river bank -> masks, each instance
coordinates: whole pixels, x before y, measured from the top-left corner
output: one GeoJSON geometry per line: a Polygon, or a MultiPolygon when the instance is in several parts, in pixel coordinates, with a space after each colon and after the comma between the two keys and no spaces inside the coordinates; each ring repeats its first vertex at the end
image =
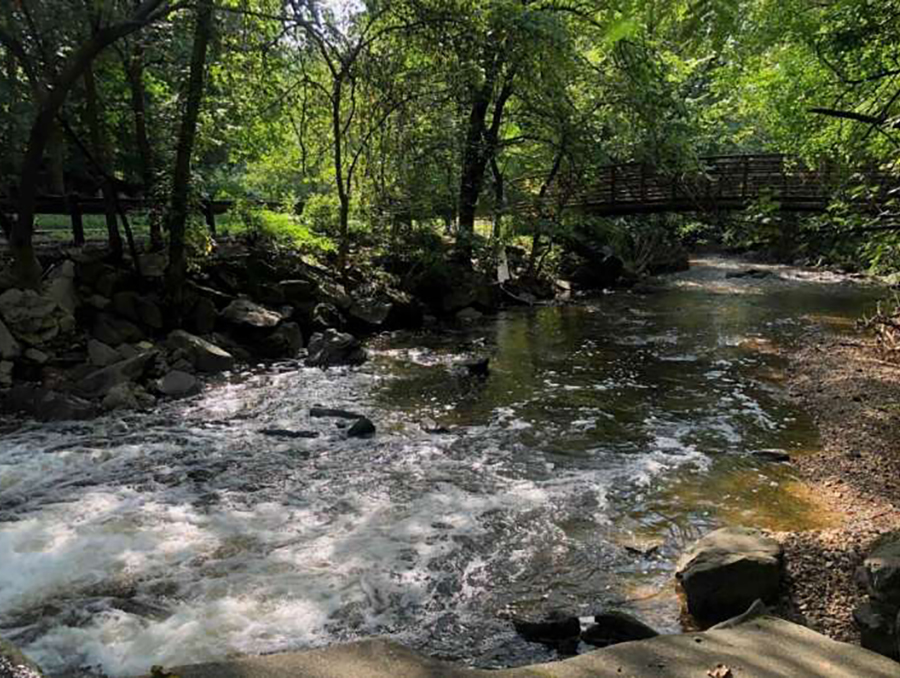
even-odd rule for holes
{"type": "Polygon", "coordinates": [[[883,360],[873,339],[860,334],[838,335],[820,327],[811,329],[798,349],[786,354],[790,398],[811,414],[821,435],[821,450],[794,458],[794,465],[801,478],[813,487],[823,508],[841,517],[838,525],[830,529],[783,533],[779,536],[785,547],[786,579],[780,612],[787,618],[842,641],[859,642],[861,636],[853,620],[853,610],[864,601],[865,591],[857,582],[857,570],[880,536],[898,530],[900,519],[900,366],[883,360]]]}

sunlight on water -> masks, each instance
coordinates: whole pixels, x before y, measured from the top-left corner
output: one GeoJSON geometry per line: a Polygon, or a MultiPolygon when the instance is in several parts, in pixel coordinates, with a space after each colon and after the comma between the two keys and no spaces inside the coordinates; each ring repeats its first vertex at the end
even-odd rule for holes
{"type": "Polygon", "coordinates": [[[522,664],[554,657],[551,650],[523,642],[512,630],[508,615],[564,609],[583,616],[612,605],[633,611],[664,630],[677,627],[677,605],[671,586],[673,562],[684,545],[707,529],[729,522],[779,529],[818,528],[832,523],[786,465],[767,465],[748,453],[773,448],[796,454],[816,446],[812,424],[785,399],[780,348],[826,318],[852,319],[872,296],[863,289],[802,278],[781,267],[767,280],[725,280],[734,263],[713,261],[673,278],[669,288],[649,297],[620,293],[578,306],[511,311],[479,326],[381,338],[373,344],[373,360],[360,370],[317,371],[289,363],[234,375],[190,401],[165,405],[154,413],[110,416],[90,424],[30,425],[0,437],[0,631],[54,673],[80,668],[118,675],[145,673],[152,664],[174,665],[248,653],[297,649],[376,634],[389,635],[427,653],[487,667],[522,664]],[[373,440],[347,440],[342,421],[309,417],[313,403],[359,411],[373,418],[380,430],[373,440]],[[491,354],[491,376],[474,380],[453,365],[469,355],[491,354]],[[261,434],[263,428],[316,430],[319,438],[284,441],[261,434]]]}

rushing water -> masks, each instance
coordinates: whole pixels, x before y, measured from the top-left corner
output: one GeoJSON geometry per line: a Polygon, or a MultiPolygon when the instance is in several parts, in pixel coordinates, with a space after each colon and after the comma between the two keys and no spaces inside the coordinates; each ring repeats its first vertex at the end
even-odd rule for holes
{"type": "Polygon", "coordinates": [[[584,615],[611,606],[632,611],[665,630],[677,628],[677,606],[670,585],[674,559],[684,543],[710,527],[725,523],[757,524],[778,529],[814,527],[825,521],[786,467],[757,461],[752,451],[773,448],[799,453],[816,446],[810,420],[789,403],[776,348],[821,325],[846,326],[875,295],[871,289],[780,267],[766,280],[724,279],[736,263],[712,259],[669,279],[664,290],[648,296],[618,293],[579,305],[510,311],[466,329],[380,338],[365,368],[324,372],[289,363],[232,376],[192,400],[169,404],[152,413],[111,416],[91,424],[29,425],[0,437],[0,631],[52,671],[91,669],[118,675],[146,672],[152,664],[176,665],[239,654],[297,649],[373,635],[389,635],[427,653],[486,666],[514,665],[554,657],[553,651],[518,639],[507,618],[560,608],[584,615]],[[309,407],[315,403],[365,412],[378,424],[379,434],[371,440],[348,440],[336,419],[310,419],[309,407]],[[453,364],[472,354],[491,354],[491,374],[485,381],[462,376],[453,364]],[[260,433],[265,428],[318,430],[317,439],[282,441],[260,433]],[[428,434],[421,422],[431,420],[450,431],[428,434]]]}

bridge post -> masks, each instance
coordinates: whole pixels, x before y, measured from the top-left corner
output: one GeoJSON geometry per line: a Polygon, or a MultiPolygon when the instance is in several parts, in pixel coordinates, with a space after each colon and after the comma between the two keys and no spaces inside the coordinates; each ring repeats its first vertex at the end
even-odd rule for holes
{"type": "Polygon", "coordinates": [[[70,217],[74,244],[79,247],[85,245],[85,237],[82,214],[77,194],[72,193],[65,197],[65,201],[70,217]]]}

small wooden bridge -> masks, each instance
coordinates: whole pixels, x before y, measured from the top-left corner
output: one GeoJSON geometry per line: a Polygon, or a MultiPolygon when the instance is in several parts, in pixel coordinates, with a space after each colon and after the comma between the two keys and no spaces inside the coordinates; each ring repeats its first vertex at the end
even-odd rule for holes
{"type": "MultiPolygon", "coordinates": [[[[560,207],[571,208],[599,216],[618,216],[668,212],[725,211],[745,209],[757,200],[766,199],[776,204],[780,210],[794,212],[820,212],[826,210],[839,176],[829,164],[813,170],[781,154],[760,154],[756,155],[714,156],[701,158],[700,168],[693,172],[667,172],[643,163],[628,163],[601,167],[593,177],[566,185],[564,180],[547,191],[545,200],[560,207]]],[[[870,189],[865,202],[876,205],[884,202],[890,190],[900,185],[900,177],[870,169],[864,173],[870,189]]],[[[523,180],[515,183],[521,197],[514,205],[519,208],[536,208],[535,197],[540,189],[534,187],[534,181],[523,180]]]]}

